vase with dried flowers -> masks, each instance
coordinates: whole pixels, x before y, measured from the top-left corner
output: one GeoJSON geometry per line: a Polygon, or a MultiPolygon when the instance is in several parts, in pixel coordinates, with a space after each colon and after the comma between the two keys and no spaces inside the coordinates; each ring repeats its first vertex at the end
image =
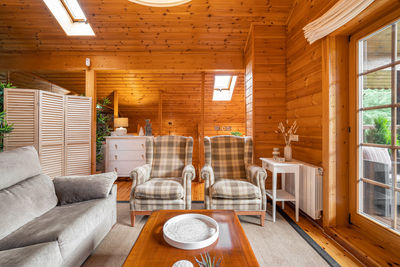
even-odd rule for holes
{"type": "Polygon", "coordinates": [[[292,158],[292,153],[291,142],[295,140],[295,136],[297,139],[297,135],[295,135],[298,129],[297,121],[294,121],[292,125],[290,127],[288,119],[285,124],[285,126],[281,121],[278,125],[278,130],[275,131],[275,133],[283,135],[285,143],[284,154],[285,160],[290,161],[292,158]]]}

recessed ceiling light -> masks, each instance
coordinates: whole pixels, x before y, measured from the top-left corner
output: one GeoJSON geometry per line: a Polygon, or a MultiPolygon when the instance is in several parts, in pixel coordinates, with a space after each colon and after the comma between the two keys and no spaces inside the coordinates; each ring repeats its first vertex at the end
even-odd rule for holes
{"type": "Polygon", "coordinates": [[[227,75],[217,75],[216,77],[215,75],[214,86],[213,97],[213,101],[230,101],[232,98],[233,93],[237,79],[237,76],[227,75]]]}
{"type": "Polygon", "coordinates": [[[43,0],[62,28],[68,36],[93,36],[95,35],[82,10],[77,0],[43,0]]]}
{"type": "Polygon", "coordinates": [[[181,5],[187,3],[191,1],[192,0],[128,0],[130,1],[139,4],[147,6],[156,7],[169,7],[181,5]]]}

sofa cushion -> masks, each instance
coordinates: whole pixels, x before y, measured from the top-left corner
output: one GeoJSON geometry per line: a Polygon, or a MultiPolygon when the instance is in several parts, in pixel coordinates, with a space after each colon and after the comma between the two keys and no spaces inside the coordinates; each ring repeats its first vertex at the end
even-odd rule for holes
{"type": "Polygon", "coordinates": [[[55,192],[53,183],[47,175],[40,174],[0,191],[0,239],[5,237],[22,226],[36,218],[44,214],[56,206],[58,201],[55,192]]]}
{"type": "Polygon", "coordinates": [[[59,200],[61,205],[89,200],[93,199],[106,198],[109,194],[114,183],[117,178],[117,172],[109,172],[100,174],[84,176],[71,176],[57,177],[53,180],[55,187],[56,194],[59,200]]]}
{"type": "MultiPolygon", "coordinates": [[[[110,216],[110,212],[116,204],[115,200],[111,195],[106,199],[101,199],[93,200],[60,206],[54,208],[45,214],[26,224],[11,234],[0,240],[0,250],[4,250],[48,242],[58,241],[60,248],[61,254],[64,259],[71,257],[75,253],[79,252],[74,250],[94,231],[103,224],[104,220],[110,216]]],[[[94,249],[95,243],[93,247],[88,249],[94,249]]]]}
{"type": "Polygon", "coordinates": [[[184,194],[184,190],[181,183],[182,179],[180,178],[152,178],[146,182],[137,186],[135,190],[135,198],[144,199],[179,199],[183,198],[184,194]]]}
{"type": "Polygon", "coordinates": [[[40,163],[36,149],[31,146],[27,147],[18,148],[14,150],[0,153],[0,190],[11,186],[30,177],[35,176],[41,173],[40,163]]]}
{"type": "Polygon", "coordinates": [[[59,246],[57,241],[53,241],[55,242],[42,243],[30,246],[12,249],[8,250],[0,251],[0,266],[15,267],[48,267],[61,266],[63,261],[60,251],[59,246]]]}
{"type": "Polygon", "coordinates": [[[218,179],[211,188],[211,194],[213,198],[234,199],[252,199],[261,198],[261,193],[260,188],[245,180],[218,179]]]}

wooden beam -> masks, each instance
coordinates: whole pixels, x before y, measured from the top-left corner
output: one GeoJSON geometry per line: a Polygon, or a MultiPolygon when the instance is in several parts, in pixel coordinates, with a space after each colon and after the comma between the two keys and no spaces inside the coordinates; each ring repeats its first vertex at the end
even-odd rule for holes
{"type": "Polygon", "coordinates": [[[1,53],[0,69],[7,70],[30,71],[62,70],[67,71],[82,70],[86,69],[85,62],[86,57],[91,59],[91,69],[96,70],[128,70],[156,72],[187,72],[213,70],[243,70],[243,52],[203,52],[181,53],[173,52],[169,53],[163,52],[154,52],[150,53],[142,52],[121,52],[117,53],[109,52],[100,52],[96,53],[90,52],[44,52],[21,54],[23,53],[5,53],[1,53]]]}
{"type": "Polygon", "coordinates": [[[114,92],[113,90],[113,104],[114,114],[114,118],[118,118],[119,111],[118,109],[119,105],[118,98],[119,97],[118,92],[116,89],[114,92]]]}
{"type": "Polygon", "coordinates": [[[87,69],[85,73],[85,95],[92,98],[92,118],[91,149],[91,169],[92,173],[96,173],[96,118],[96,106],[97,102],[96,93],[96,74],[94,70],[92,69],[87,69]]]}
{"type": "Polygon", "coordinates": [[[159,94],[158,112],[159,128],[159,135],[163,135],[163,126],[162,122],[163,118],[163,93],[160,89],[159,94]]]}
{"type": "Polygon", "coordinates": [[[322,146],[322,163],[324,171],[323,192],[323,227],[336,227],[336,88],[332,83],[335,73],[335,66],[330,65],[336,63],[332,59],[332,55],[335,51],[335,38],[327,36],[322,41],[322,108],[322,131],[323,135],[322,146]]]}
{"type": "MultiPolygon", "coordinates": [[[[200,124],[198,128],[199,134],[198,132],[199,140],[199,152],[198,150],[199,156],[199,164],[198,169],[201,170],[201,169],[205,163],[204,150],[204,133],[205,113],[205,109],[204,111],[205,105],[205,72],[201,72],[201,99],[200,106],[201,110],[200,119],[200,124]]],[[[202,183],[202,180],[199,173],[198,177],[198,181],[202,183]]]]}

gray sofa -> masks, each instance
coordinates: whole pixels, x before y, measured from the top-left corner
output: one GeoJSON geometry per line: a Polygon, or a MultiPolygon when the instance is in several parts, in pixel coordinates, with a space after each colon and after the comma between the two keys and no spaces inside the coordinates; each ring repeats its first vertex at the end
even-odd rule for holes
{"type": "Polygon", "coordinates": [[[25,147],[8,152],[0,152],[0,266],[80,266],[99,244],[116,222],[116,185],[112,186],[110,193],[104,198],[90,200],[60,205],[57,195],[62,194],[66,184],[56,190],[54,183],[49,177],[41,172],[40,163],[36,150],[32,147],[25,147]]]}

